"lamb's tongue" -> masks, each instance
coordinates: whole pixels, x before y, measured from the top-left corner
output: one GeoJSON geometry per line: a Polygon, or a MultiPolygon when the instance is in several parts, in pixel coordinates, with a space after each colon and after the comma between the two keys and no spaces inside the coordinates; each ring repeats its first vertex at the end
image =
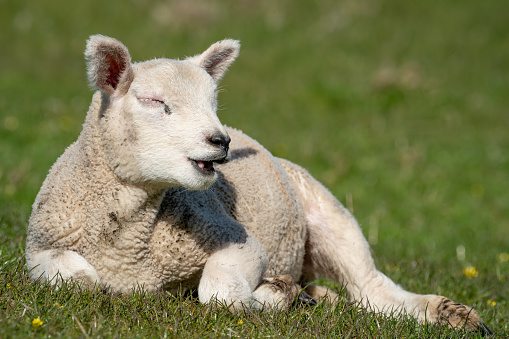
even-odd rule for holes
{"type": "Polygon", "coordinates": [[[213,163],[209,161],[197,161],[198,166],[202,169],[208,170],[212,170],[213,168],[213,163]]]}

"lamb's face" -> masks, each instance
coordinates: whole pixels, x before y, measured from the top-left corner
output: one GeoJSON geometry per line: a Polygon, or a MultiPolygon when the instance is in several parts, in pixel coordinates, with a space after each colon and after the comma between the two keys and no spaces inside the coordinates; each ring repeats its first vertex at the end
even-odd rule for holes
{"type": "MultiPolygon", "coordinates": [[[[181,61],[160,59],[134,65],[134,78],[129,89],[125,95],[119,98],[112,98],[110,110],[118,112],[120,121],[124,122],[124,132],[127,136],[123,147],[130,143],[128,147],[132,153],[128,157],[133,159],[129,166],[129,179],[164,186],[181,186],[191,189],[206,189],[214,182],[217,176],[212,163],[224,161],[227,155],[229,139],[228,134],[216,115],[217,99],[216,83],[206,71],[189,61],[181,61]]],[[[126,149],[113,152],[122,155],[126,149]]]]}
{"type": "Polygon", "coordinates": [[[236,40],[222,40],[212,45],[203,53],[182,61],[165,59],[154,60],[133,65],[127,48],[118,40],[96,34],[89,39],[85,53],[88,65],[88,77],[91,85],[102,92],[102,108],[99,125],[103,145],[110,168],[124,181],[139,184],[146,184],[161,187],[181,186],[191,189],[207,189],[217,177],[212,163],[221,162],[226,158],[230,139],[216,115],[216,85],[238,55],[240,46],[236,40]]]}

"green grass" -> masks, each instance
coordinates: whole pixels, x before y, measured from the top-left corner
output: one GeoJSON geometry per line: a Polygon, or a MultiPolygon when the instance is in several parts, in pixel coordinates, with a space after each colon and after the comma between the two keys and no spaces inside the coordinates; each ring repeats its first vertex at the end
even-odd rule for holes
{"type": "Polygon", "coordinates": [[[23,258],[24,238],[31,205],[50,166],[79,133],[92,95],[86,83],[83,49],[88,35],[99,33],[114,36],[127,44],[134,60],[196,54],[224,36],[242,40],[242,53],[223,81],[219,116],[224,123],[242,129],[276,154],[305,166],[354,212],[371,244],[377,266],[402,286],[415,292],[442,294],[476,308],[490,328],[501,337],[509,335],[509,263],[503,253],[509,253],[509,44],[509,1],[493,0],[489,4],[473,0],[455,1],[356,0],[294,1],[96,1],[70,3],[54,0],[29,3],[0,1],[0,262],[0,337],[53,336],[145,337],[150,336],[213,336],[286,337],[303,336],[384,337],[453,337],[455,332],[417,324],[408,318],[386,319],[344,303],[296,309],[283,313],[232,315],[223,308],[211,310],[188,297],[136,293],[122,298],[101,292],[79,292],[70,286],[57,290],[27,279],[23,258]],[[474,265],[479,276],[467,278],[462,269],[474,265]],[[36,317],[45,323],[37,329],[31,324],[36,317]]]}
{"type": "MultiPolygon", "coordinates": [[[[65,337],[79,336],[106,337],[204,337],[220,336],[251,337],[281,337],[285,338],[300,337],[369,337],[384,336],[392,338],[405,336],[426,338],[432,335],[448,337],[462,337],[464,333],[433,325],[421,326],[412,319],[378,316],[343,300],[333,305],[323,302],[314,307],[300,307],[284,312],[270,311],[266,313],[253,313],[245,311],[234,314],[228,311],[226,304],[216,307],[201,305],[190,295],[149,294],[141,289],[136,289],[131,295],[120,296],[98,290],[81,292],[75,284],[67,283],[57,290],[45,283],[32,282],[24,273],[18,273],[16,279],[23,282],[22,287],[12,286],[2,291],[6,312],[25,315],[21,317],[7,317],[2,323],[3,331],[10,336],[28,337],[41,335],[65,337]],[[34,325],[33,320],[43,322],[40,326],[34,325]]],[[[23,271],[23,262],[15,259],[7,264],[11,269],[23,271]]]]}

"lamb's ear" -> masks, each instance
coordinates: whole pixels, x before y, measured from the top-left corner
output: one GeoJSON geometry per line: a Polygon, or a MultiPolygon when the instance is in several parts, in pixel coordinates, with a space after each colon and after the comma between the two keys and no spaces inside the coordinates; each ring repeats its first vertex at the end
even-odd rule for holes
{"type": "Polygon", "coordinates": [[[125,94],[129,88],[134,76],[132,68],[130,55],[126,47],[119,41],[115,39],[101,35],[94,35],[89,38],[86,45],[85,56],[87,63],[87,68],[88,78],[90,85],[93,89],[98,89],[105,93],[111,95],[117,91],[120,94],[125,94]]]}
{"type": "Polygon", "coordinates": [[[217,42],[212,45],[204,52],[200,55],[197,55],[187,59],[196,64],[202,68],[217,82],[223,77],[229,67],[235,60],[239,56],[240,44],[237,40],[227,39],[217,42]]]}

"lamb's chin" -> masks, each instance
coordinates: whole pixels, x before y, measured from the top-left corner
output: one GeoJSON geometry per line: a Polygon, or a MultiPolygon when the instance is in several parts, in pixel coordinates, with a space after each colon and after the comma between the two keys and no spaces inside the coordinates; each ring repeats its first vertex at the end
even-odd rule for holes
{"type": "Polygon", "coordinates": [[[204,174],[196,170],[192,170],[193,173],[186,178],[186,180],[181,181],[181,186],[189,190],[205,190],[211,187],[217,178],[217,174],[216,171],[204,174]]]}

